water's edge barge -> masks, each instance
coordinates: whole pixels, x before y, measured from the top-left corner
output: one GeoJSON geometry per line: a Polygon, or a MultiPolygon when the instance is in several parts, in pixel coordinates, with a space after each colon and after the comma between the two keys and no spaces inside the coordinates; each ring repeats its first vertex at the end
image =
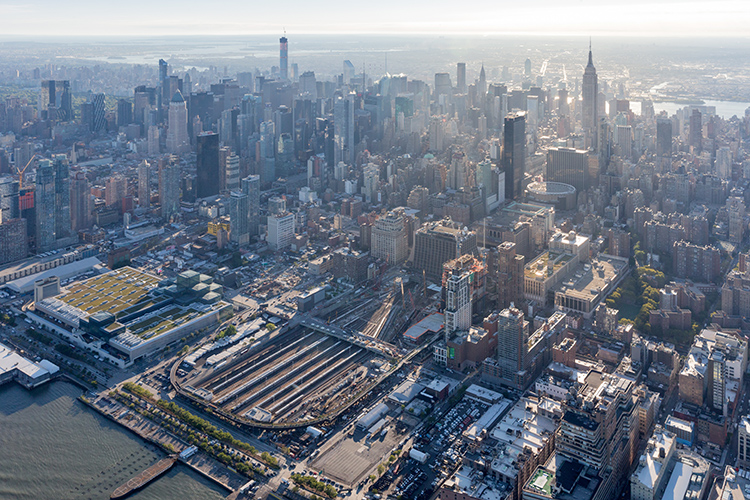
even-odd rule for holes
{"type": "Polygon", "coordinates": [[[110,500],[120,500],[141,489],[171,469],[178,460],[174,455],[159,461],[129,480],[125,483],[117,488],[110,496],[110,500]]]}

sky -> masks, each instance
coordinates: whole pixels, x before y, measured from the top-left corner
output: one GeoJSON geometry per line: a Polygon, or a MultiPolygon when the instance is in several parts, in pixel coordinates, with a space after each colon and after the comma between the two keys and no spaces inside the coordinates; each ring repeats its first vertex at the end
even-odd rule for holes
{"type": "Polygon", "coordinates": [[[674,0],[518,0],[378,0],[374,2],[354,2],[350,0],[130,0],[126,2],[105,0],[0,0],[0,16],[3,35],[35,36],[39,35],[58,36],[104,35],[121,36],[276,34],[284,30],[291,34],[385,33],[402,34],[512,34],[659,36],[699,36],[748,37],[747,27],[750,23],[750,0],[712,0],[696,1],[674,0]]]}

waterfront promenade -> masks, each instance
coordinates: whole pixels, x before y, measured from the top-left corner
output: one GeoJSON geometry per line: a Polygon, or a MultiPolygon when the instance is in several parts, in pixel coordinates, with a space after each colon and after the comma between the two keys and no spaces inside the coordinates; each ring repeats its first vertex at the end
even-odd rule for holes
{"type": "MultiPolygon", "coordinates": [[[[84,400],[86,404],[111,420],[125,427],[145,440],[157,445],[162,448],[178,454],[189,447],[189,445],[160,426],[119,402],[106,396],[100,396],[92,401],[84,400]]],[[[195,454],[186,459],[178,459],[183,463],[198,473],[210,479],[230,492],[235,492],[248,482],[247,478],[231,470],[199,449],[195,454]]]]}

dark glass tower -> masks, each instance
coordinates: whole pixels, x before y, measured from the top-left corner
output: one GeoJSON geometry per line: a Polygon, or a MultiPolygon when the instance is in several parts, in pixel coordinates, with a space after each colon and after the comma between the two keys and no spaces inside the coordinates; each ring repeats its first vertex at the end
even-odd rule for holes
{"type": "Polygon", "coordinates": [[[505,175],[505,198],[509,201],[521,196],[523,188],[523,178],[525,170],[526,155],[525,112],[514,112],[507,115],[505,119],[503,151],[502,158],[502,164],[505,175]]]}
{"type": "Polygon", "coordinates": [[[672,149],[672,121],[667,118],[659,118],[657,121],[657,156],[663,158],[667,158],[671,157],[672,149]]]}
{"type": "Polygon", "coordinates": [[[196,161],[197,175],[197,198],[203,198],[218,195],[220,191],[220,176],[219,137],[217,133],[201,133],[197,138],[197,157],[196,161]]]}

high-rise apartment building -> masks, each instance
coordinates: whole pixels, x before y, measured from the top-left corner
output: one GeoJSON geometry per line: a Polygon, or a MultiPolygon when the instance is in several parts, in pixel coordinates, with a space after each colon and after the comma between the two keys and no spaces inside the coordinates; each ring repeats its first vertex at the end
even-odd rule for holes
{"type": "Polygon", "coordinates": [[[19,181],[11,176],[0,176],[0,222],[20,217],[19,194],[19,181]]]}
{"type": "Polygon", "coordinates": [[[248,210],[249,212],[248,196],[244,193],[240,191],[232,191],[230,194],[230,241],[238,245],[243,246],[249,244],[249,225],[248,210]]]}
{"type": "Polygon", "coordinates": [[[165,219],[169,220],[174,215],[178,215],[180,208],[180,180],[181,182],[180,167],[175,158],[171,158],[159,165],[159,199],[161,207],[161,216],[165,219]]]}
{"type": "Polygon", "coordinates": [[[700,150],[702,146],[703,135],[702,114],[698,109],[693,109],[689,119],[688,138],[688,145],[700,150]]]}
{"type": "Polygon", "coordinates": [[[743,241],[745,233],[746,221],[745,223],[746,208],[743,198],[732,196],[727,199],[726,205],[728,216],[728,241],[732,243],[739,244],[743,241]]]}
{"type": "Polygon", "coordinates": [[[72,96],[70,90],[70,84],[68,80],[54,81],[56,80],[43,80],[41,83],[41,93],[39,103],[39,115],[42,119],[46,119],[62,121],[69,121],[73,119],[72,106],[72,96]]]}
{"type": "Polygon", "coordinates": [[[37,169],[35,194],[34,199],[36,211],[36,243],[38,252],[45,252],[55,248],[56,240],[55,203],[56,199],[55,184],[55,171],[50,160],[40,160],[37,169]]]}
{"type": "Polygon", "coordinates": [[[523,374],[528,368],[528,353],[529,322],[525,321],[523,312],[512,306],[501,311],[498,318],[498,345],[496,359],[499,370],[498,376],[502,379],[507,381],[507,385],[518,386],[523,383],[523,374]]]}
{"type": "Polygon", "coordinates": [[[516,244],[509,241],[503,241],[495,250],[490,253],[489,266],[490,281],[492,284],[497,296],[497,307],[501,309],[507,308],[514,304],[520,305],[523,298],[524,270],[525,260],[524,256],[516,253],[516,244]]]}
{"type": "Polygon", "coordinates": [[[256,175],[250,175],[242,180],[242,192],[248,196],[248,228],[250,237],[257,236],[259,232],[260,204],[260,176],[256,175]]]}
{"type": "Polygon", "coordinates": [[[738,466],[745,469],[750,468],[750,416],[745,415],[741,417],[740,421],[739,421],[737,430],[738,434],[738,447],[737,454],[738,466]]]}
{"type": "Polygon", "coordinates": [[[349,165],[354,165],[355,155],[354,133],[355,127],[354,117],[355,113],[355,100],[356,94],[351,93],[343,97],[337,97],[334,103],[334,165],[343,162],[349,165]]]}
{"type": "Polygon", "coordinates": [[[150,164],[144,159],[138,167],[138,203],[141,208],[148,208],[150,205],[150,164]]]}
{"type": "Polygon", "coordinates": [[[453,333],[459,331],[468,330],[471,325],[472,315],[472,301],[471,286],[473,275],[469,272],[447,272],[444,277],[443,286],[445,290],[445,306],[444,310],[445,324],[444,329],[446,344],[450,339],[453,333]]]}
{"type": "Polygon", "coordinates": [[[71,236],[71,219],[70,186],[69,166],[67,156],[63,154],[58,154],[52,156],[53,165],[55,172],[55,233],[57,239],[67,238],[71,236]]]}
{"type": "Polygon", "coordinates": [[[127,179],[120,175],[115,175],[107,179],[105,193],[105,202],[107,206],[118,205],[127,194],[127,179]]]}
{"type": "Polygon", "coordinates": [[[26,257],[28,252],[27,229],[27,224],[25,219],[17,218],[0,221],[0,265],[6,264],[20,260],[26,257]]]}
{"type": "Polygon", "coordinates": [[[116,112],[117,126],[122,127],[127,125],[133,123],[133,104],[129,100],[125,99],[118,99],[117,106],[117,114],[116,112]]]}
{"type": "Polygon", "coordinates": [[[226,190],[231,191],[235,191],[240,189],[240,158],[235,155],[231,155],[226,158],[225,177],[226,190]]]}
{"type": "Polygon", "coordinates": [[[70,182],[70,193],[71,202],[70,206],[71,226],[73,234],[77,234],[79,231],[87,229],[91,226],[92,198],[90,190],[90,183],[83,172],[76,172],[70,182]]]}
{"type": "Polygon", "coordinates": [[[288,39],[284,36],[279,39],[280,45],[280,77],[282,81],[288,81],[288,39]]]}
{"type": "Polygon", "coordinates": [[[279,214],[271,214],[268,218],[268,236],[267,241],[270,248],[274,250],[280,250],[290,246],[294,237],[295,229],[295,219],[294,214],[288,212],[284,212],[279,214]]]}
{"type": "Polygon", "coordinates": [[[197,198],[204,198],[218,195],[220,191],[220,176],[219,137],[216,133],[206,132],[200,134],[197,138],[197,154],[196,159],[197,181],[197,198]]]}

